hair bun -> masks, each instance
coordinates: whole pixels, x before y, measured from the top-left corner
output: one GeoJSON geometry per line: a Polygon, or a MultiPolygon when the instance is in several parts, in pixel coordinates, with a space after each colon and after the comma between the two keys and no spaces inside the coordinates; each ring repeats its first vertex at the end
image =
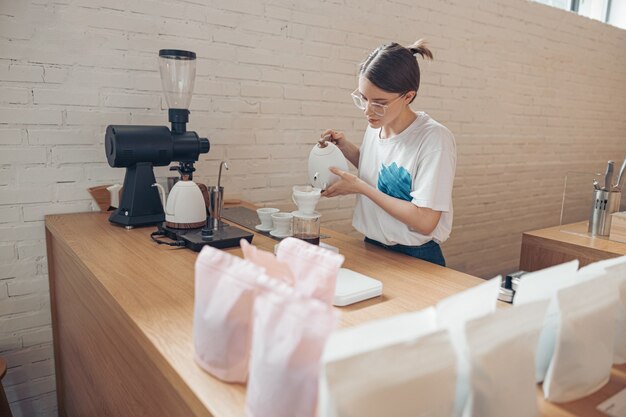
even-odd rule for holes
{"type": "Polygon", "coordinates": [[[427,58],[431,60],[433,59],[433,57],[432,53],[429,48],[426,47],[426,43],[424,39],[420,39],[413,44],[407,47],[407,49],[414,55],[420,54],[422,57],[426,59],[427,58]]]}

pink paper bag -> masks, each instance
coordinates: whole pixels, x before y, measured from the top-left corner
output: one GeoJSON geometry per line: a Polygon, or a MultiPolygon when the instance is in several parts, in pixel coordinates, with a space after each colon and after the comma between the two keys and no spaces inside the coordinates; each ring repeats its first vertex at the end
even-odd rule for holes
{"type": "Polygon", "coordinates": [[[254,329],[246,403],[246,412],[249,417],[314,417],[316,408],[321,355],[327,338],[336,325],[338,315],[331,306],[316,299],[303,296],[283,283],[268,279],[265,290],[257,297],[254,309],[254,329]]]}
{"type": "Polygon", "coordinates": [[[240,245],[245,259],[260,267],[264,268],[267,276],[278,279],[292,286],[294,285],[294,275],[287,263],[279,261],[273,253],[261,250],[244,239],[241,239],[240,245]]]}
{"type": "Polygon", "coordinates": [[[195,296],[193,330],[193,338],[196,362],[204,369],[218,378],[228,382],[246,382],[252,335],[252,321],[254,300],[260,289],[257,283],[258,277],[264,273],[263,269],[245,260],[209,246],[205,246],[198,256],[195,265],[195,296]]]}
{"type": "Polygon", "coordinates": [[[305,295],[316,298],[325,302],[330,305],[333,301],[337,274],[344,261],[344,256],[320,247],[295,238],[286,238],[278,245],[277,257],[278,261],[288,264],[295,278],[295,288],[305,295]]]}

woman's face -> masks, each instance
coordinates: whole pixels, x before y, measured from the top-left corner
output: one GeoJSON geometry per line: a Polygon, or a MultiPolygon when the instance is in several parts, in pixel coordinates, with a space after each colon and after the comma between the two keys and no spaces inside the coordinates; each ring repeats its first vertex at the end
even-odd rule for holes
{"type": "Polygon", "coordinates": [[[358,95],[360,93],[362,100],[366,104],[364,112],[369,124],[373,128],[379,128],[388,124],[395,120],[408,106],[415,92],[411,92],[404,94],[394,93],[383,90],[376,86],[362,75],[359,79],[358,95]],[[371,106],[373,102],[385,106],[384,115],[376,114],[381,112],[382,108],[379,106],[371,106]]]}

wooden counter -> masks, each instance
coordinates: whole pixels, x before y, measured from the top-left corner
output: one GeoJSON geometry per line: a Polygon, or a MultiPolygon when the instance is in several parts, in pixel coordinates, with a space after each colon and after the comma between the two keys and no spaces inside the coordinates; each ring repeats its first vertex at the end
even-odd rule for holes
{"type": "MultiPolygon", "coordinates": [[[[210,376],[195,364],[193,358],[192,331],[195,253],[189,250],[156,245],[148,237],[153,228],[128,230],[109,224],[105,213],[46,216],[46,230],[52,310],[59,416],[195,416],[244,417],[245,386],[224,383],[210,376]]],[[[384,296],[340,309],[342,313],[341,326],[347,326],[399,313],[418,310],[433,304],[445,297],[480,283],[481,279],[376,247],[345,235],[323,230],[332,237],[323,241],[338,248],[346,258],[344,266],[379,279],[384,282],[384,296]]],[[[542,402],[542,415],[571,416],[578,415],[568,408],[542,402]]],[[[615,380],[593,400],[595,405],[623,386],[623,381],[615,380]]],[[[276,241],[257,234],[252,244],[271,251],[276,241]]],[[[574,410],[585,405],[570,403],[574,410]]],[[[240,255],[240,249],[228,249],[232,253],[240,255]]]]}
{"type": "Polygon", "coordinates": [[[626,255],[626,244],[609,240],[607,237],[593,237],[587,236],[587,221],[568,225],[558,226],[523,233],[520,261],[520,269],[531,272],[579,258],[581,266],[605,259],[626,255]]]}

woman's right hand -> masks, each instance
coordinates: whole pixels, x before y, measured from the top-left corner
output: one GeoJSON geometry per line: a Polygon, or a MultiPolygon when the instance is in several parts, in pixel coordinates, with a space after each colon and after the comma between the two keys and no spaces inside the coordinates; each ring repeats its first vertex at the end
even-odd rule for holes
{"type": "Polygon", "coordinates": [[[349,145],[349,141],[346,138],[343,132],[330,129],[326,129],[321,135],[319,142],[323,146],[328,141],[336,145],[345,155],[345,151],[349,145]]]}
{"type": "Polygon", "coordinates": [[[319,142],[323,148],[326,142],[331,142],[335,144],[340,150],[346,159],[351,162],[354,166],[358,168],[360,153],[360,151],[358,147],[347,140],[344,133],[336,130],[329,129],[322,132],[319,142]]]}

